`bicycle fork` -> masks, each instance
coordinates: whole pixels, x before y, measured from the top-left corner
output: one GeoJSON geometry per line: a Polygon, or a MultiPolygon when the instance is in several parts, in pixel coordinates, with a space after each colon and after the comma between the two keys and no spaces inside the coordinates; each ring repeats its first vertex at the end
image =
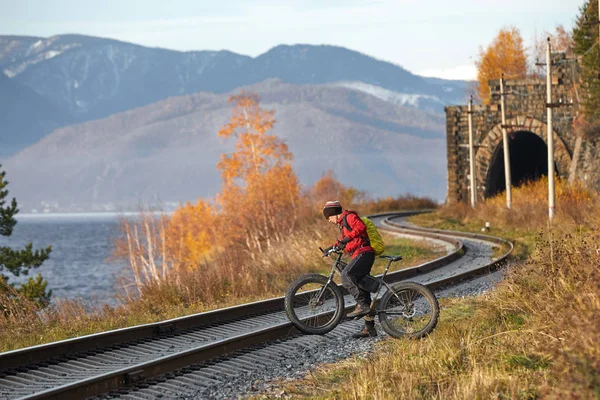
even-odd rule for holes
{"type": "Polygon", "coordinates": [[[315,303],[316,304],[320,304],[322,301],[322,297],[327,289],[327,288],[333,281],[333,277],[334,273],[333,270],[330,274],[326,283],[319,291],[314,299],[315,303]]]}

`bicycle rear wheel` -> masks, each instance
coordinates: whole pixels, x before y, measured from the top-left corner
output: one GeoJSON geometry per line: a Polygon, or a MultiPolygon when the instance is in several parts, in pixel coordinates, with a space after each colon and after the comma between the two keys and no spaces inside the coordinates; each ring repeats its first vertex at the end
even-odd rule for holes
{"type": "Polygon", "coordinates": [[[384,330],[391,336],[397,338],[405,337],[410,338],[420,338],[425,336],[433,330],[437,323],[439,315],[439,305],[436,297],[426,286],[413,282],[401,282],[391,286],[392,290],[388,290],[381,299],[381,308],[378,313],[381,324],[384,330]]]}
{"type": "Polygon", "coordinates": [[[328,278],[318,274],[307,274],[301,276],[292,283],[287,292],[285,298],[285,310],[289,319],[295,327],[302,332],[310,334],[324,334],[335,328],[339,323],[344,314],[344,300],[343,295],[338,286],[333,283],[327,284],[328,278]]]}

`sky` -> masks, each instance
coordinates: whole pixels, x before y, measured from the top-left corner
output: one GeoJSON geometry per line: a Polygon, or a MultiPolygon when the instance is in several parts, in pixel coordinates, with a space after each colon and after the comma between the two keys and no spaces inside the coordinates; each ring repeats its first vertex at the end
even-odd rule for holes
{"type": "Polygon", "coordinates": [[[489,44],[501,28],[511,25],[519,29],[526,45],[531,46],[534,40],[559,25],[571,30],[583,0],[306,0],[95,0],[0,0],[0,35],[22,35],[46,37],[61,34],[72,33],[111,38],[147,46],[186,51],[193,50],[227,50],[255,57],[280,44],[325,44],[341,46],[399,65],[414,73],[451,79],[475,79],[474,63],[481,47],[489,44]]]}

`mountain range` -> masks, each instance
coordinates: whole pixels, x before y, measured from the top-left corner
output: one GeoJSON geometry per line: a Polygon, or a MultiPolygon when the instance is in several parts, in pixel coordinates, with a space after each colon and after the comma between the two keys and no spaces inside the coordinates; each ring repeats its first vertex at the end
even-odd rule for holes
{"type": "Polygon", "coordinates": [[[400,67],[345,48],[322,45],[280,45],[255,58],[226,51],[205,51],[183,52],[139,46],[114,40],[76,35],[62,35],[49,38],[14,36],[0,36],[0,152],[11,182],[11,193],[30,208],[42,208],[53,204],[60,209],[87,209],[99,204],[127,205],[156,196],[165,201],[182,201],[215,194],[219,179],[214,167],[220,153],[232,150],[231,143],[221,143],[215,134],[227,120],[230,110],[227,98],[243,88],[259,93],[263,107],[275,110],[277,122],[274,132],[285,139],[295,156],[295,166],[302,182],[309,183],[331,167],[341,181],[380,196],[408,192],[442,198],[445,192],[444,104],[464,102],[466,82],[419,77],[400,67]]]}

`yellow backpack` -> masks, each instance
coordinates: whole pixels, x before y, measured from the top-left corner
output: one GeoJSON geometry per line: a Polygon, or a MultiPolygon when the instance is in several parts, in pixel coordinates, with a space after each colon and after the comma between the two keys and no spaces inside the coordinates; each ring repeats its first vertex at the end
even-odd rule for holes
{"type": "MultiPolygon", "coordinates": [[[[385,249],[385,245],[383,240],[376,226],[369,218],[365,217],[361,217],[361,219],[366,226],[367,230],[368,238],[371,247],[373,248],[375,255],[379,255],[383,253],[385,249]]],[[[345,217],[343,220],[346,229],[350,230],[349,224],[347,222],[345,217]]]]}
{"type": "Polygon", "coordinates": [[[371,247],[374,249],[375,255],[379,255],[383,253],[385,249],[385,245],[383,240],[375,224],[371,220],[366,217],[361,217],[361,219],[365,224],[367,228],[367,232],[368,234],[371,247]]]}

